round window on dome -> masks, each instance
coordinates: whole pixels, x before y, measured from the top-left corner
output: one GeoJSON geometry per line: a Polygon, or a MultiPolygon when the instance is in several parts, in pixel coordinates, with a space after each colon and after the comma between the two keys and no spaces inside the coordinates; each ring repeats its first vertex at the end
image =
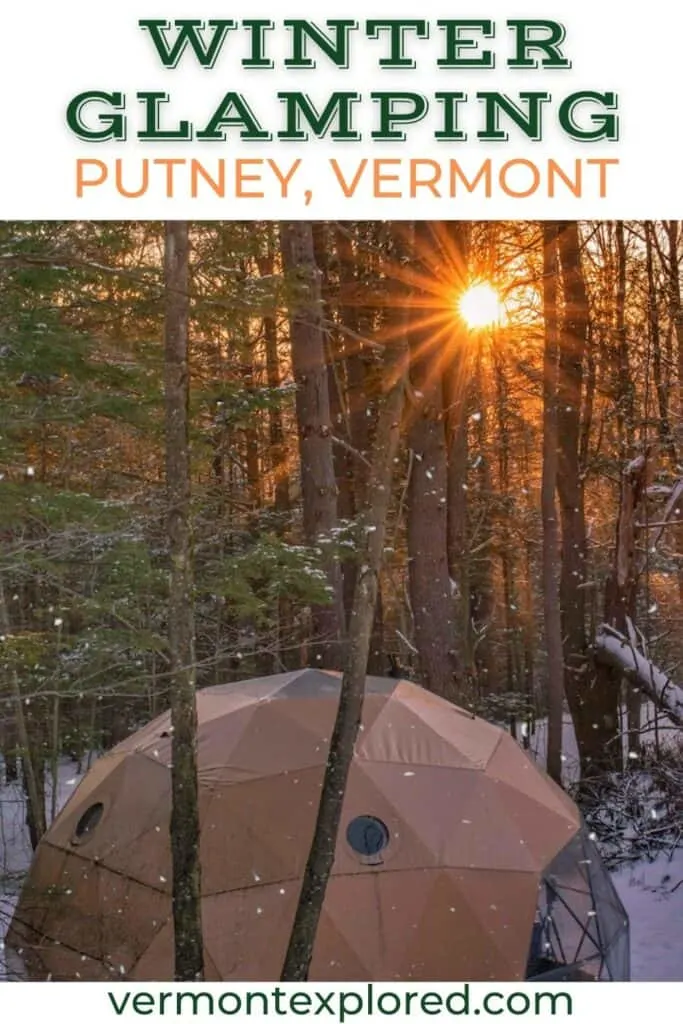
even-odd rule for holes
{"type": "Polygon", "coordinates": [[[104,810],[104,805],[100,802],[96,802],[87,808],[77,822],[72,840],[75,843],[82,842],[90,837],[102,818],[104,810]]]}
{"type": "Polygon", "coordinates": [[[390,840],[390,832],[385,823],[375,816],[367,815],[362,815],[353,819],[347,827],[346,834],[347,841],[352,850],[366,863],[382,864],[382,859],[381,853],[388,847],[390,840]]]}

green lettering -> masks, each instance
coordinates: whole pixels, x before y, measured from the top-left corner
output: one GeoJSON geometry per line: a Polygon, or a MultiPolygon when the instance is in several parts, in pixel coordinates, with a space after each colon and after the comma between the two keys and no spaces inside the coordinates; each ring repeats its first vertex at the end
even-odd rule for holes
{"type": "Polygon", "coordinates": [[[379,66],[387,68],[415,68],[415,60],[406,56],[405,51],[406,36],[408,32],[414,32],[420,40],[430,37],[428,23],[424,20],[407,20],[378,19],[366,21],[366,36],[371,39],[378,39],[381,31],[388,30],[390,41],[390,56],[379,60],[379,66]]]}
{"type": "Polygon", "coordinates": [[[271,133],[263,129],[242,94],[228,91],[221,102],[208,123],[203,130],[197,132],[197,139],[204,141],[225,141],[226,137],[225,128],[233,126],[240,126],[240,137],[245,140],[267,140],[271,138],[271,133]]]}
{"type": "Polygon", "coordinates": [[[200,1000],[208,999],[208,1005],[203,1010],[202,1015],[211,1016],[214,1014],[214,999],[211,993],[205,991],[196,993],[189,991],[182,991],[177,994],[176,1009],[176,1013],[179,1017],[184,1012],[183,1003],[185,1000],[189,1000],[191,1007],[191,1014],[195,1017],[200,1011],[200,1000]]]}
{"type": "Polygon", "coordinates": [[[379,103],[379,117],[380,129],[371,132],[371,137],[379,141],[405,141],[405,133],[395,125],[416,123],[423,119],[427,114],[429,107],[427,99],[424,95],[410,92],[401,93],[391,92],[374,92],[370,94],[372,100],[379,103]]]}
{"type": "Polygon", "coordinates": [[[135,97],[144,104],[145,112],[145,127],[138,134],[138,138],[145,141],[164,140],[191,141],[193,132],[189,122],[182,119],[175,130],[160,128],[161,105],[169,102],[170,96],[164,92],[138,92],[135,97]]]}
{"type": "Polygon", "coordinates": [[[505,114],[516,126],[520,128],[526,137],[534,141],[539,141],[542,137],[542,105],[550,101],[550,94],[543,92],[519,92],[519,99],[527,104],[526,112],[508,96],[495,92],[477,92],[476,97],[485,102],[485,129],[476,133],[479,139],[487,141],[506,141],[509,136],[500,126],[500,114],[505,114]]]}
{"type": "Polygon", "coordinates": [[[140,992],[133,996],[132,1004],[133,1010],[136,1014],[143,1015],[148,1015],[154,1013],[155,1003],[155,999],[150,993],[140,992]]]}
{"type": "Polygon", "coordinates": [[[508,20],[507,25],[515,35],[515,56],[506,62],[510,68],[571,68],[571,61],[565,58],[560,49],[566,35],[565,27],[556,21],[541,19],[531,20],[508,20]],[[539,63],[538,59],[529,55],[532,51],[540,51],[543,55],[539,63]],[[535,33],[545,33],[539,38],[535,33]]]}
{"type": "Polygon", "coordinates": [[[559,123],[564,131],[573,139],[580,141],[596,141],[600,140],[619,141],[619,122],[617,114],[612,112],[618,110],[618,96],[613,92],[606,92],[602,93],[587,90],[574,93],[566,97],[560,105],[558,112],[559,123]],[[593,127],[583,127],[576,121],[575,112],[579,106],[586,103],[597,103],[603,111],[589,114],[589,121],[593,127]]]}
{"type": "Polygon", "coordinates": [[[212,69],[223,47],[228,31],[236,27],[236,22],[228,20],[210,20],[206,23],[197,19],[183,19],[174,21],[173,26],[179,30],[175,42],[170,47],[165,34],[172,27],[170,22],[158,19],[145,19],[138,22],[139,27],[148,31],[158,56],[164,67],[174,70],[189,44],[202,68],[212,69]],[[205,43],[201,33],[208,26],[214,31],[209,44],[205,43]]]}
{"type": "Polygon", "coordinates": [[[446,56],[437,60],[437,66],[447,68],[493,68],[495,64],[495,57],[491,50],[485,50],[475,56],[469,51],[465,56],[461,56],[461,50],[470,51],[477,48],[477,40],[469,38],[463,38],[461,32],[468,29],[479,32],[486,38],[492,38],[495,34],[492,20],[467,20],[440,20],[435,24],[445,32],[445,48],[446,56]]]}
{"type": "Polygon", "coordinates": [[[296,92],[280,92],[277,98],[286,105],[286,128],[278,133],[278,138],[288,141],[306,141],[310,135],[302,126],[303,119],[317,138],[325,137],[328,133],[331,139],[346,141],[359,141],[360,135],[353,127],[353,105],[361,100],[360,94],[355,92],[336,92],[332,94],[323,111],[319,113],[307,94],[296,92]],[[336,127],[330,129],[336,122],[336,127]]]}
{"type": "Polygon", "coordinates": [[[434,132],[435,139],[443,141],[466,141],[467,133],[458,127],[458,106],[467,99],[467,94],[462,92],[436,92],[435,100],[443,106],[442,119],[443,128],[434,132]]]}
{"type": "Polygon", "coordinates": [[[242,66],[246,68],[272,68],[274,64],[273,60],[265,57],[265,38],[266,32],[271,31],[275,28],[274,22],[260,19],[247,19],[242,22],[243,27],[250,31],[250,56],[242,60],[242,66]]]}
{"type": "Polygon", "coordinates": [[[127,1003],[128,1003],[131,997],[131,993],[129,992],[124,995],[120,1003],[117,1001],[116,996],[111,992],[107,993],[110,1002],[116,1014],[120,1015],[125,1011],[127,1003]]]}
{"type": "Polygon", "coordinates": [[[91,103],[105,103],[114,111],[125,111],[125,99],[122,92],[106,92],[95,90],[80,93],[72,99],[67,108],[66,115],[66,121],[71,131],[80,139],[91,142],[98,142],[115,140],[123,142],[126,138],[126,125],[125,116],[121,113],[101,113],[97,116],[98,128],[90,128],[84,123],[83,116],[86,106],[91,103]]]}
{"type": "Polygon", "coordinates": [[[292,56],[284,61],[285,67],[298,68],[316,68],[316,62],[307,55],[307,45],[309,40],[339,68],[347,69],[349,65],[349,30],[358,28],[358,22],[351,20],[328,20],[325,25],[335,33],[333,38],[327,35],[313,22],[296,19],[286,19],[283,24],[292,32],[292,56]]]}

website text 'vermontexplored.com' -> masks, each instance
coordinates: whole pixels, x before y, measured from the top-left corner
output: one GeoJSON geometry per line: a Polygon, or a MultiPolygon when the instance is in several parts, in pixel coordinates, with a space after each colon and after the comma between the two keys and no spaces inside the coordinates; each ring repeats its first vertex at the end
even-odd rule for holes
{"type": "Polygon", "coordinates": [[[423,985],[418,990],[403,986],[393,989],[370,984],[351,988],[319,991],[312,987],[297,989],[277,985],[250,990],[224,989],[220,987],[145,991],[108,990],[107,997],[110,1011],[117,1017],[151,1016],[204,1017],[276,1016],[313,1017],[344,1023],[358,1017],[433,1016],[573,1016],[572,996],[566,991],[528,989],[512,991],[489,990],[481,992],[478,984],[476,995],[468,983],[447,990],[431,991],[423,985]]]}

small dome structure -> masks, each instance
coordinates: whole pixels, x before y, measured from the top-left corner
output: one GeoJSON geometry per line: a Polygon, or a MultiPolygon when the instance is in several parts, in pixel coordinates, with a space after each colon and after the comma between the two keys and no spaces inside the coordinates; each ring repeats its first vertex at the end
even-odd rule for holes
{"type": "MultiPolygon", "coordinates": [[[[320,923],[310,975],[311,980],[513,981],[533,977],[623,980],[628,977],[628,924],[626,914],[572,801],[529,758],[507,733],[410,683],[398,680],[367,678],[362,725],[349,778],[333,870],[320,923]]],[[[312,837],[340,688],[339,675],[310,669],[200,691],[197,696],[203,924],[206,980],[278,980],[312,837]]],[[[165,713],[95,762],[39,845],[9,931],[8,943],[21,957],[30,979],[165,980],[173,978],[170,841],[170,717],[165,713]]]]}

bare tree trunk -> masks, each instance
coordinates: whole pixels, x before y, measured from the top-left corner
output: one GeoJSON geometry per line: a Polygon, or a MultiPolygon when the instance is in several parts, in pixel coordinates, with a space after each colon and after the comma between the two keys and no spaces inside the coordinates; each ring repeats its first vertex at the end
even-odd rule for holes
{"type": "Polygon", "coordinates": [[[202,979],[203,974],[203,946],[201,916],[200,836],[196,745],[197,729],[195,683],[193,565],[190,507],[191,493],[189,436],[189,373],[188,350],[189,320],[189,232],[187,222],[169,221],[165,228],[165,369],[167,522],[170,562],[168,633],[171,677],[172,779],[171,845],[173,869],[172,878],[175,962],[174,979],[181,981],[202,979]]]}
{"type": "MultiPolygon", "coordinates": [[[[282,530],[284,517],[289,509],[289,484],[287,470],[287,457],[283,423],[282,410],[277,401],[273,400],[270,404],[268,413],[270,458],[271,470],[274,476],[274,499],[275,509],[278,515],[278,532],[282,530]]],[[[269,389],[275,393],[281,386],[277,330],[277,324],[273,310],[264,313],[263,326],[267,380],[269,389]]],[[[260,277],[270,278],[274,274],[275,262],[272,247],[272,239],[268,238],[268,251],[257,260],[260,277]]]]}
{"type": "Polygon", "coordinates": [[[653,360],[653,374],[658,406],[658,434],[662,447],[675,465],[676,451],[672,436],[669,415],[669,392],[662,355],[660,320],[659,316],[657,283],[654,268],[654,245],[653,241],[654,227],[648,220],[645,224],[646,258],[646,267],[648,288],[647,297],[647,313],[648,331],[653,360]]]}
{"type": "Polygon", "coordinates": [[[626,247],[623,221],[616,221],[615,232],[617,255],[617,279],[615,301],[615,340],[617,352],[617,384],[616,388],[617,410],[617,418],[621,451],[621,458],[625,459],[633,443],[635,416],[635,391],[631,374],[628,353],[628,340],[625,316],[626,292],[626,247]]]}
{"type": "Polygon", "coordinates": [[[502,614],[504,626],[506,669],[506,690],[518,692],[523,678],[522,659],[522,635],[517,581],[520,577],[511,527],[512,505],[510,489],[510,437],[508,384],[501,355],[498,351],[493,351],[493,366],[496,388],[496,403],[498,466],[498,489],[500,513],[498,517],[499,537],[499,550],[502,574],[503,592],[503,605],[502,614]]]}
{"type": "MultiPolygon", "coordinates": [[[[245,443],[245,457],[247,492],[247,498],[251,522],[255,522],[262,503],[261,489],[262,485],[262,477],[259,461],[259,413],[252,409],[248,415],[244,431],[245,443]]],[[[256,390],[254,368],[252,361],[254,355],[249,355],[250,362],[244,366],[242,376],[244,389],[250,403],[256,390]]]]}
{"type": "MultiPolygon", "coordinates": [[[[677,350],[678,394],[678,446],[683,442],[683,305],[681,299],[679,258],[678,248],[680,224],[676,221],[666,221],[666,227],[668,242],[668,285],[670,313],[676,340],[677,350]]],[[[683,521],[675,529],[677,552],[683,551],[683,521]]],[[[683,562],[679,562],[678,573],[678,584],[679,600],[683,603],[683,562]]]]}
{"type": "MultiPolygon", "coordinates": [[[[355,474],[361,472],[362,464],[353,454],[345,401],[345,341],[332,326],[330,271],[330,252],[332,237],[325,222],[316,222],[313,226],[314,258],[322,280],[322,310],[326,328],[325,333],[330,414],[333,436],[333,461],[337,492],[337,514],[340,521],[348,523],[354,519],[356,506],[354,491],[355,474]]],[[[345,629],[351,612],[355,587],[356,562],[352,558],[341,562],[342,590],[345,629]]]]}
{"type": "MultiPolygon", "coordinates": [[[[452,341],[453,353],[445,366],[443,383],[446,414],[447,458],[447,548],[449,574],[456,587],[455,611],[458,652],[464,682],[471,681],[474,675],[470,611],[470,564],[468,534],[467,474],[468,470],[468,430],[467,415],[471,390],[469,381],[470,359],[467,331],[464,323],[458,318],[454,324],[452,341]]],[[[460,268],[461,276],[458,282],[460,292],[464,289],[469,253],[468,225],[454,222],[449,234],[460,259],[456,263],[460,268]]]]}
{"type": "MultiPolygon", "coordinates": [[[[413,312],[413,325],[408,326],[414,406],[411,412],[408,443],[413,453],[413,463],[407,498],[407,535],[411,607],[413,614],[415,644],[418,650],[420,677],[425,687],[451,700],[458,691],[454,603],[448,567],[447,522],[447,492],[448,488],[444,400],[442,384],[441,348],[435,344],[429,330],[418,326],[426,311],[418,305],[413,312]]],[[[423,252],[430,241],[425,237],[416,239],[417,252],[423,252]]]]}
{"type": "Polygon", "coordinates": [[[388,342],[385,357],[388,391],[379,414],[368,479],[368,499],[362,513],[365,542],[356,582],[349,632],[347,653],[335,726],[332,735],[316,824],[294,922],[281,975],[281,981],[307,981],[314,948],[318,924],[334,859],[338,832],[348,777],[362,715],[367,667],[380,571],[383,559],[387,515],[390,504],[394,457],[398,449],[407,349],[404,341],[388,342]]]}
{"type": "Polygon", "coordinates": [[[314,606],[312,610],[316,664],[324,668],[338,668],[341,662],[341,643],[344,632],[344,622],[341,571],[331,548],[337,523],[337,492],[334,468],[332,434],[319,271],[315,263],[311,222],[284,222],[281,227],[283,262],[292,290],[290,302],[290,329],[293,367],[297,387],[296,398],[303,501],[303,523],[306,543],[314,548],[323,545],[323,563],[331,595],[329,604],[314,606]]]}
{"type": "Polygon", "coordinates": [[[683,420],[683,308],[681,300],[678,246],[680,225],[678,221],[666,221],[666,228],[668,243],[668,284],[670,313],[673,324],[677,347],[678,393],[678,403],[679,417],[683,420]]]}
{"type": "MultiPolygon", "coordinates": [[[[373,335],[376,330],[376,312],[366,306],[360,308],[360,293],[362,288],[370,286],[373,268],[368,267],[368,256],[355,250],[349,232],[350,225],[336,227],[335,240],[339,264],[339,315],[343,338],[348,440],[355,451],[367,456],[376,419],[377,375],[372,353],[361,339],[373,335]]],[[[382,675],[386,670],[382,592],[378,592],[368,666],[368,673],[382,675]]],[[[360,459],[352,458],[349,464],[351,493],[347,503],[355,515],[357,509],[362,508],[366,500],[367,474],[365,465],[360,459]]],[[[344,565],[344,579],[345,607],[350,615],[355,588],[356,560],[344,565]]],[[[366,225],[366,231],[373,231],[374,225],[366,225]]]]}
{"type": "Polygon", "coordinates": [[[474,664],[479,696],[497,691],[497,675],[493,652],[492,636],[495,613],[495,598],[492,549],[494,540],[493,519],[493,488],[488,441],[488,407],[490,399],[486,391],[481,348],[479,343],[474,376],[474,384],[476,395],[476,470],[481,510],[476,529],[472,531],[474,550],[470,556],[470,618],[472,631],[474,635],[474,664]]]}
{"type": "Polygon", "coordinates": [[[545,334],[543,369],[543,450],[541,491],[543,600],[547,664],[548,727],[547,756],[547,771],[556,782],[561,783],[563,707],[564,699],[564,671],[558,577],[559,534],[555,493],[557,484],[558,457],[557,448],[558,311],[557,296],[557,227],[551,222],[546,222],[543,229],[544,260],[543,299],[545,334]]]}
{"type": "MultiPolygon", "coordinates": [[[[639,570],[636,562],[640,511],[646,497],[647,484],[652,472],[649,451],[628,463],[622,475],[620,505],[617,523],[613,567],[605,588],[605,599],[604,624],[626,637],[633,632],[633,626],[636,616],[636,602],[639,570]]],[[[613,706],[613,714],[617,718],[621,679],[624,674],[606,658],[596,657],[596,685],[613,706]]],[[[621,767],[621,746],[614,741],[604,752],[603,763],[605,767],[621,767]]],[[[633,732],[636,728],[635,723],[630,723],[633,732]]],[[[634,738],[630,737],[631,746],[634,738]]]]}
{"type": "Polygon", "coordinates": [[[448,475],[447,494],[448,507],[447,544],[449,575],[457,587],[455,604],[457,620],[456,629],[460,660],[464,681],[474,677],[470,608],[470,557],[468,543],[468,493],[467,488],[468,466],[468,434],[467,413],[469,389],[460,369],[466,359],[463,352],[455,357],[452,365],[447,371],[444,383],[448,410],[447,424],[448,438],[447,471],[448,475]]]}
{"type": "MultiPolygon", "coordinates": [[[[628,333],[626,323],[627,260],[624,222],[618,219],[615,223],[615,233],[617,264],[617,273],[615,301],[616,397],[620,463],[625,463],[632,452],[635,427],[635,403],[636,397],[629,357],[628,333]]],[[[636,753],[640,748],[640,731],[642,696],[640,690],[626,682],[624,693],[626,709],[629,752],[636,753]]]]}
{"type": "Polygon", "coordinates": [[[586,557],[587,553],[583,473],[581,458],[581,418],[584,365],[588,335],[588,300],[581,264],[580,241],[577,222],[572,221],[559,223],[558,240],[564,299],[564,311],[559,358],[558,391],[558,480],[562,533],[562,559],[560,588],[566,693],[574,724],[584,776],[600,769],[605,751],[616,735],[618,725],[614,717],[614,702],[596,684],[591,674],[588,656],[585,615],[586,557]]]}
{"type": "MultiPolygon", "coordinates": [[[[522,591],[522,621],[521,625],[523,652],[524,691],[527,699],[527,711],[530,730],[525,738],[528,742],[535,722],[535,696],[534,683],[535,653],[537,642],[537,633],[535,617],[535,594],[536,562],[535,556],[536,542],[532,530],[527,529],[524,541],[524,565],[525,571],[522,591]]],[[[526,423],[523,428],[523,479],[528,481],[532,479],[532,466],[536,444],[535,432],[531,423],[526,423]]],[[[536,517],[536,506],[532,488],[526,487],[526,496],[525,507],[527,523],[531,524],[536,517]]]]}

